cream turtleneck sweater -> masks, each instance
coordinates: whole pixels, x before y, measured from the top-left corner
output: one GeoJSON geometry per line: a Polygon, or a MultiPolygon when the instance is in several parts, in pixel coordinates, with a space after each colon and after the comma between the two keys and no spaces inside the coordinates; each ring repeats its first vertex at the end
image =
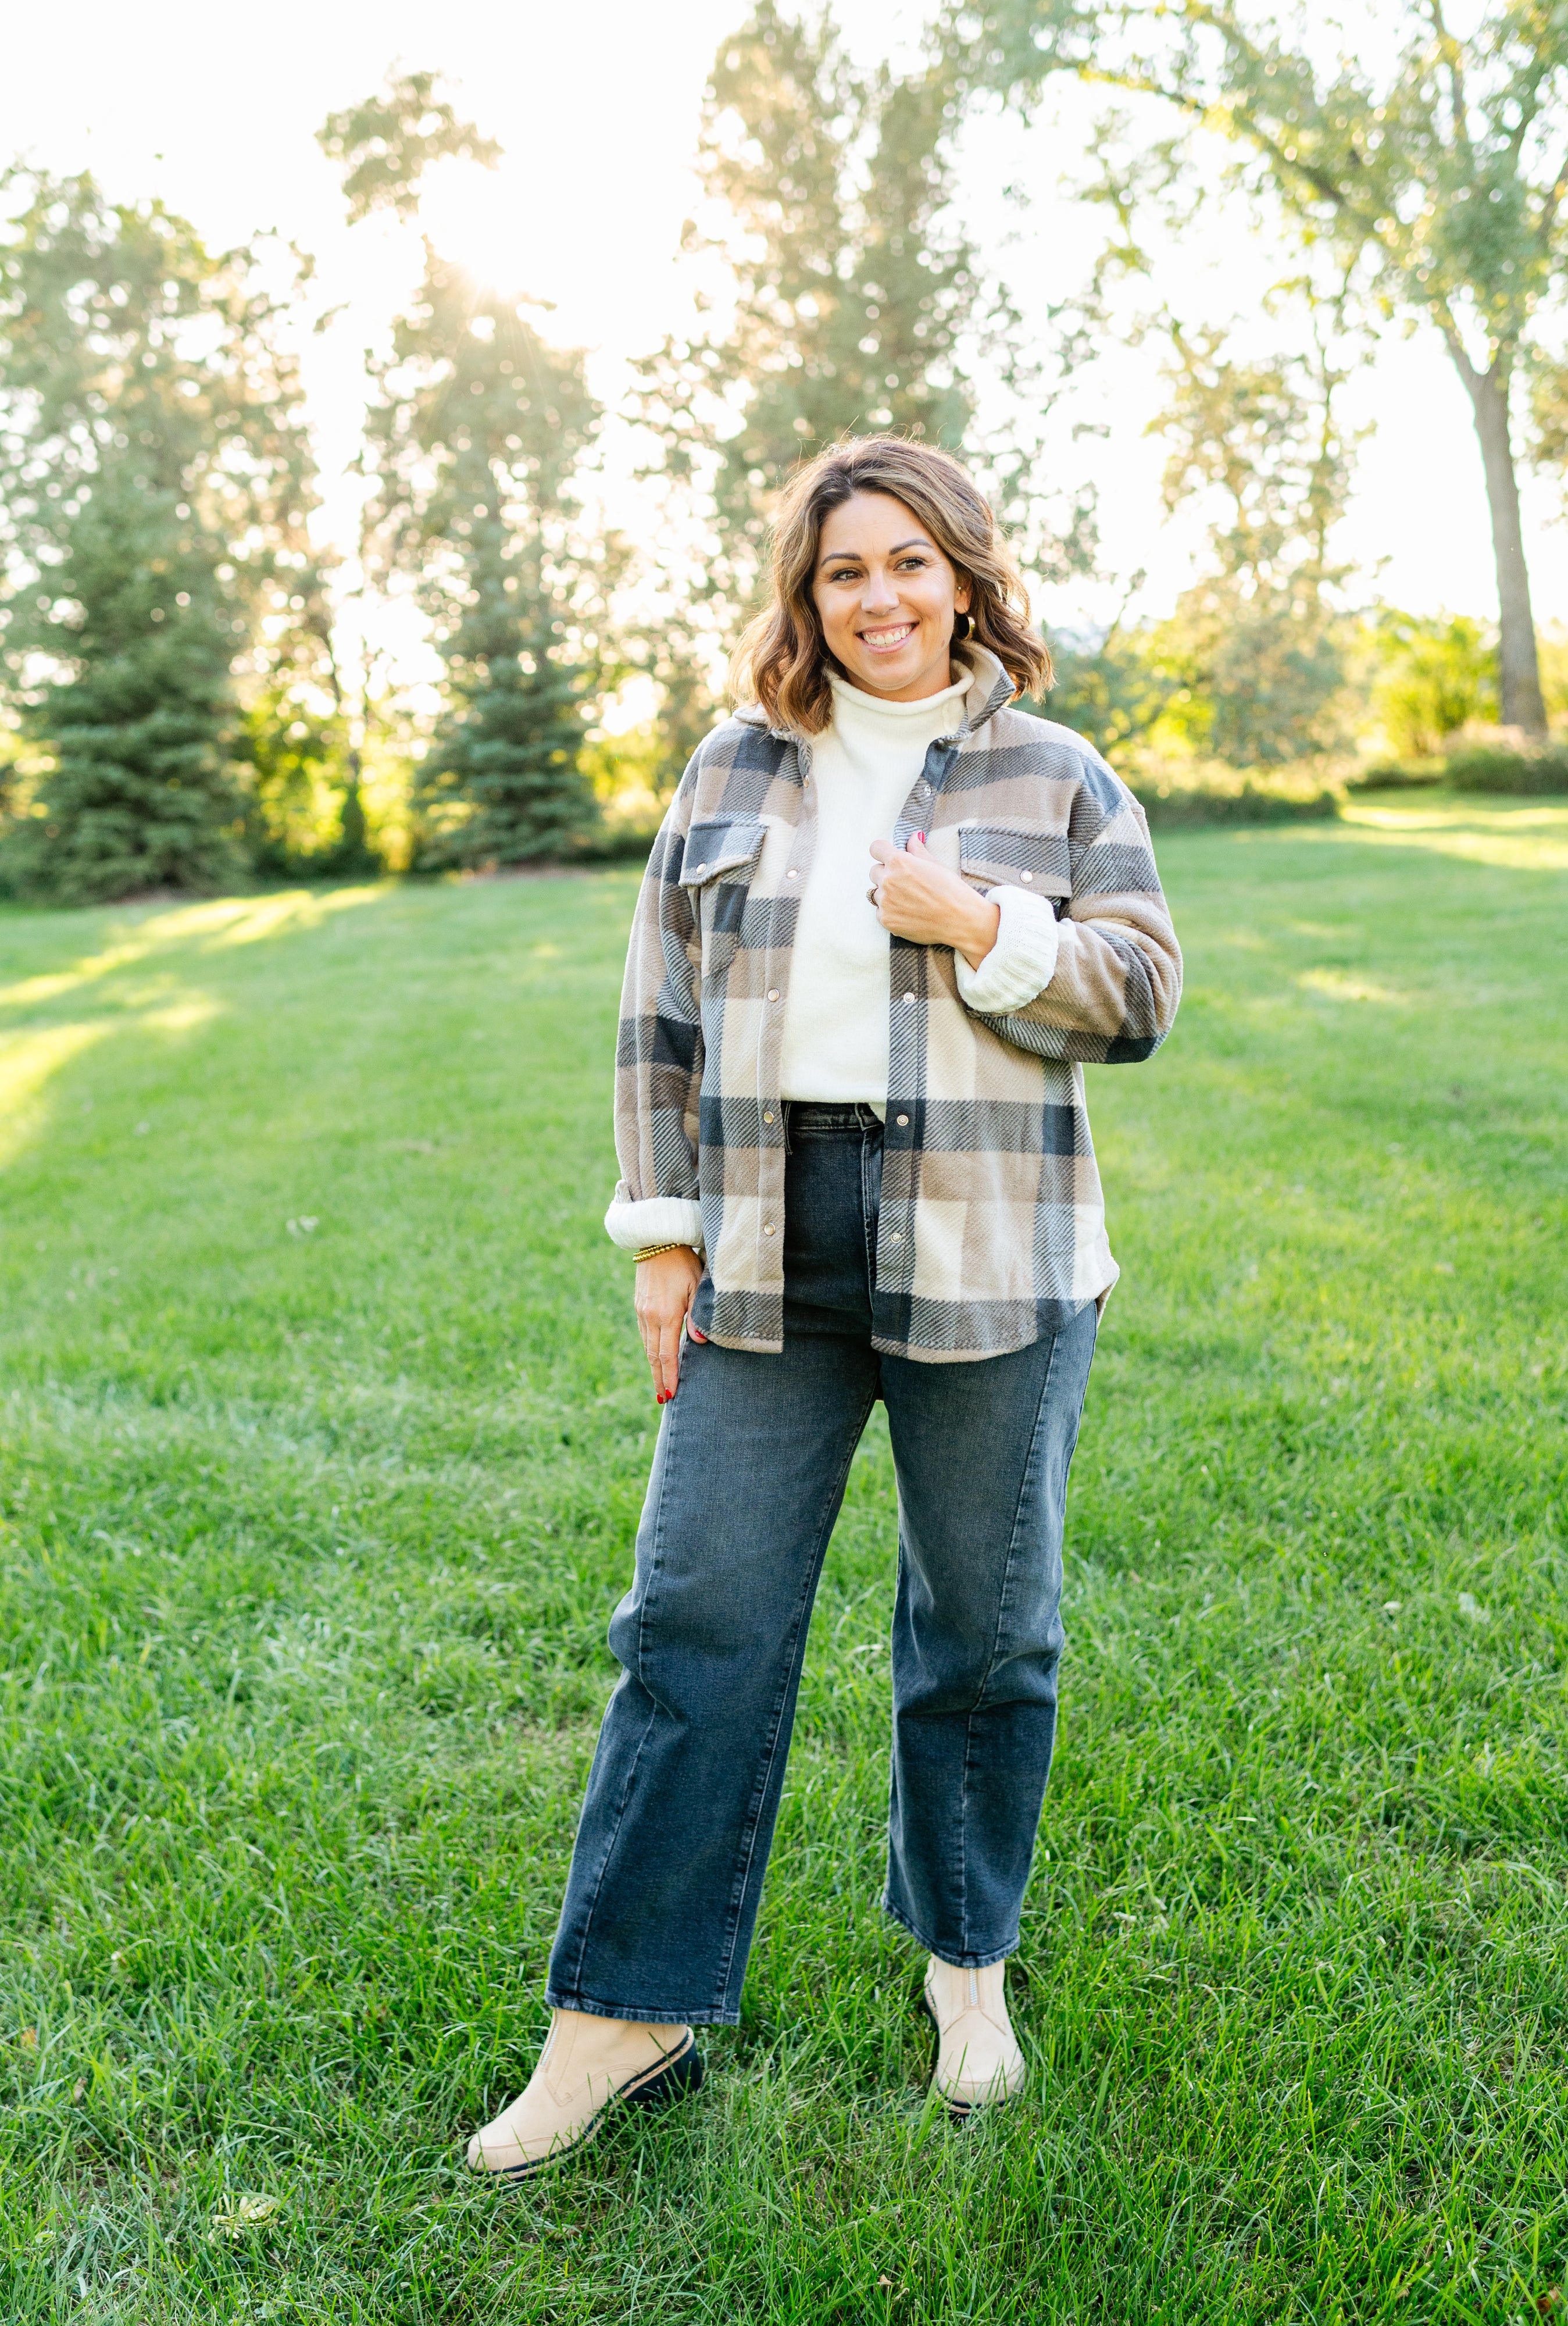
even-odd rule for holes
{"type": "MultiPolygon", "coordinates": [[[[889,1054],[889,937],[868,898],[874,839],[891,840],[900,813],[920,775],[929,745],[961,725],[963,697],[973,679],[968,672],[942,693],[913,702],[886,702],[834,678],[831,725],[812,743],[812,769],[818,827],[810,875],[800,903],[783,1032],[781,1095],[785,1099],[886,1106],[889,1054]]],[[[1021,1008],[1047,986],[1055,968],[1058,927],[1050,902],[1019,887],[988,891],[1002,910],[997,941],[977,972],[956,956],[959,992],[968,1007],[989,1016],[1021,1008]]],[[[700,1214],[695,1200],[657,1197],[612,1206],[605,1223],[613,1241],[627,1251],[670,1239],[701,1244],[700,1214]]]]}
{"type": "Polygon", "coordinates": [[[898,816],[918,778],[930,744],[960,725],[968,673],[941,693],[914,702],[883,701],[834,678],[832,722],[812,743],[812,766],[818,827],[810,876],[799,909],[783,1033],[781,1094],[784,1098],[886,1104],[889,1055],[888,938],[868,896],[874,840],[891,840],[898,816]]]}
{"type": "MultiPolygon", "coordinates": [[[[971,676],[968,672],[940,693],[908,702],[880,700],[834,677],[832,722],[813,746],[812,779],[817,790],[818,833],[810,879],[800,906],[783,1035],[781,1096],[789,1099],[886,1105],[889,1052],[888,938],[868,898],[874,840],[889,840],[932,742],[956,730],[971,676]]],[[[975,1010],[996,1015],[1021,1007],[1044,989],[1054,970],[1058,935],[1053,910],[1044,898],[1011,888],[990,891],[1003,912],[995,945],[976,971],[959,954],[956,964],[960,996],[975,1010]]]]}

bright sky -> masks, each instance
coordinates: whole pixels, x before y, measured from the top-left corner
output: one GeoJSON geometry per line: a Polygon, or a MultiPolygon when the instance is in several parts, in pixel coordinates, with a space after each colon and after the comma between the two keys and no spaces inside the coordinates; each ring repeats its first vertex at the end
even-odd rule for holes
{"type": "MultiPolygon", "coordinates": [[[[363,348],[378,339],[418,274],[418,234],[376,221],[348,231],[336,178],[313,141],[320,119],[377,87],[391,61],[448,75],[461,107],[507,148],[498,173],[447,166],[433,176],[422,223],[441,249],[489,279],[555,302],[551,335],[593,349],[598,392],[614,395],[626,358],[655,343],[682,311],[673,253],[695,192],[691,172],[703,84],[719,39],[744,15],[747,0],[687,0],[657,8],[626,0],[450,0],[439,10],[388,0],[372,9],[337,0],[277,0],[264,18],[168,0],[151,15],[101,0],[77,0],[67,31],[50,10],[11,14],[0,97],[0,150],[62,171],[89,166],[116,199],[160,194],[218,245],[273,227],[317,254],[321,305],[347,311],[303,350],[328,500],[323,524],[345,548],[352,538],[354,491],[338,481],[356,447],[363,348]]],[[[1492,614],[1496,602],[1480,464],[1463,394],[1433,339],[1387,340],[1356,397],[1378,431],[1365,451],[1348,547],[1395,603],[1492,614]]],[[[1066,92],[1055,121],[1026,131],[997,123],[970,141],[961,200],[966,225],[1001,261],[1031,314],[1081,279],[1099,225],[1055,192],[1087,142],[1092,110],[1082,92],[1066,92]],[[1000,197],[1009,179],[1028,184],[1035,203],[1020,219],[1000,197]]],[[[1106,558],[1115,570],[1149,569],[1144,603],[1161,611],[1188,578],[1197,526],[1164,525],[1156,488],[1163,454],[1143,433],[1156,395],[1150,357],[1118,353],[1099,367],[1090,395],[1109,435],[1076,448],[1099,481],[1106,558]]],[[[1223,221],[1158,286],[1193,319],[1243,311],[1267,277],[1266,257],[1223,221]]],[[[1538,619],[1568,619],[1568,537],[1544,488],[1528,488],[1526,518],[1538,619]]],[[[871,57],[917,31],[923,9],[841,0],[838,14],[858,50],[871,57]]],[[[1084,593],[1046,596],[1047,618],[1065,621],[1096,606],[1084,593]]]]}

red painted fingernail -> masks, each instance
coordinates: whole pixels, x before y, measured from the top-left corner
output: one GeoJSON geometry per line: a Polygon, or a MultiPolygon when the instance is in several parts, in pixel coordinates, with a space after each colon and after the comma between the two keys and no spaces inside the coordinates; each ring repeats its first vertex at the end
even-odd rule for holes
{"type": "Polygon", "coordinates": [[[925,842],[925,834],[922,832],[914,835],[923,845],[925,842]]]}

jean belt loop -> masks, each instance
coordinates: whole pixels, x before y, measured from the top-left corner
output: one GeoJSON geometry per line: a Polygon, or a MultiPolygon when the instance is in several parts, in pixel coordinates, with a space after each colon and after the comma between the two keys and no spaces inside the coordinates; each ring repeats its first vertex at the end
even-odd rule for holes
{"type": "Polygon", "coordinates": [[[791,1142],[790,1130],[792,1102],[780,1101],[784,1150],[786,1158],[793,1152],[791,1142]]]}

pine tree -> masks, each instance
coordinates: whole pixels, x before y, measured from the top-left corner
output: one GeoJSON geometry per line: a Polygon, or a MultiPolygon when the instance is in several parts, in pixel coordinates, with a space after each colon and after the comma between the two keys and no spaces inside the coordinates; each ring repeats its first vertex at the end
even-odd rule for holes
{"type": "Polygon", "coordinates": [[[582,835],[593,814],[592,795],[579,767],[584,735],[582,671],[560,658],[547,591],[523,589],[516,610],[503,602],[487,615],[485,601],[491,594],[479,581],[480,600],[462,622],[448,661],[454,702],[419,771],[415,804],[424,827],[421,860],[426,866],[518,863],[565,854],[582,835]]]}
{"type": "MultiPolygon", "coordinates": [[[[390,359],[372,368],[377,393],[368,418],[366,465],[375,480],[363,543],[366,572],[385,582],[400,572],[412,578],[446,666],[446,709],[416,777],[413,795],[418,870],[519,863],[560,854],[595,821],[598,806],[580,766],[588,693],[604,672],[593,638],[594,561],[573,537],[571,473],[599,424],[579,353],[552,349],[522,311],[530,303],[481,289],[427,246],[424,280],[411,312],[397,321],[390,359]]],[[[383,93],[325,123],[319,142],[342,165],[351,224],[380,208],[412,218],[424,172],[446,158],[495,166],[501,149],[459,116],[431,73],[390,79],[383,93]]]]}
{"type": "Polygon", "coordinates": [[[447,670],[448,708],[415,780],[420,868],[521,863],[559,854],[593,822],[596,803],[580,767],[587,695],[597,674],[591,656],[573,645],[586,561],[571,536],[571,471],[598,424],[579,353],[551,349],[514,301],[478,289],[465,274],[428,251],[425,280],[413,311],[397,323],[392,357],[377,376],[382,396],[370,414],[368,458],[377,483],[369,515],[371,563],[413,574],[447,670]]]}
{"type": "Polygon", "coordinates": [[[312,479],[295,377],[274,343],[279,302],[252,285],[249,253],[209,254],[190,227],[157,206],[112,207],[87,175],[62,181],[11,174],[27,198],[0,248],[0,502],[8,587],[0,615],[23,732],[52,763],[13,806],[0,850],[4,879],[21,894],[65,901],[114,896],[147,885],[209,889],[241,870],[245,799],[235,762],[235,664],[256,640],[263,609],[295,595],[311,564],[303,531],[312,479]]]}

